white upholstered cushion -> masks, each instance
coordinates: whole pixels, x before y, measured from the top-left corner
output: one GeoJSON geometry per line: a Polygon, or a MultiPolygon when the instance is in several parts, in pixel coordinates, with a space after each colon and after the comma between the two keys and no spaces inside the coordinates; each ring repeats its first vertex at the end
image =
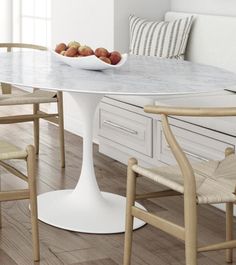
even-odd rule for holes
{"type": "Polygon", "coordinates": [[[167,58],[183,58],[187,42],[193,19],[192,16],[185,18],[169,22],[163,21],[159,22],[155,21],[151,21],[134,16],[130,16],[130,50],[131,54],[140,55],[151,56],[155,56],[167,58]]]}
{"type": "Polygon", "coordinates": [[[231,71],[236,72],[236,48],[236,16],[223,16],[203,14],[196,14],[173,12],[167,12],[165,16],[165,21],[172,21],[193,15],[194,17],[194,22],[192,27],[191,32],[186,51],[186,59],[193,62],[206,64],[216,66],[231,71]]]}

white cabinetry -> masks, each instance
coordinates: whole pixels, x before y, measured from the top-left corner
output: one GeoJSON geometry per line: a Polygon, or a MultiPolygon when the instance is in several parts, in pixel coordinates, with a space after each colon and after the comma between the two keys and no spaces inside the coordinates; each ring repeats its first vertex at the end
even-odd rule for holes
{"type": "MultiPolygon", "coordinates": [[[[121,162],[126,164],[129,157],[133,156],[137,158],[141,164],[147,164],[155,166],[162,164],[171,164],[176,163],[174,158],[169,148],[164,136],[161,124],[160,117],[156,115],[149,115],[144,112],[142,107],[135,106],[109,98],[104,98],[99,110],[99,133],[100,151],[105,154],[121,162]]],[[[235,148],[236,142],[236,137],[223,132],[217,131],[211,128],[208,128],[179,119],[171,118],[170,123],[177,140],[191,161],[199,161],[211,159],[222,159],[224,156],[224,151],[226,147],[230,147],[235,148]]]]}
{"type": "MultiPolygon", "coordinates": [[[[203,128],[199,126],[190,124],[176,119],[170,119],[171,128],[177,140],[185,154],[187,155],[190,161],[197,162],[205,161],[213,159],[222,159],[224,156],[224,152],[227,147],[235,148],[235,144],[236,140],[234,137],[230,137],[221,133],[213,131],[209,129],[203,128]]],[[[175,160],[167,143],[162,129],[160,120],[157,124],[158,127],[156,136],[159,142],[160,143],[156,146],[157,150],[157,159],[164,163],[169,164],[176,163],[175,160]]]]}
{"type": "Polygon", "coordinates": [[[112,142],[117,145],[133,150],[148,157],[152,157],[152,119],[143,115],[133,112],[105,103],[101,103],[100,106],[99,116],[100,114],[99,123],[99,134],[104,138],[112,142]]]}

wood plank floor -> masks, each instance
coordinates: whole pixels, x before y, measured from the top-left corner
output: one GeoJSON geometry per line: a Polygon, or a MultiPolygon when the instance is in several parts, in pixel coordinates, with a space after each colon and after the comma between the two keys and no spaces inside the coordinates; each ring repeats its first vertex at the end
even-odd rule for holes
{"type": "MultiPolygon", "coordinates": [[[[111,235],[96,235],[77,233],[61,230],[40,222],[41,262],[34,264],[49,265],[122,265],[124,234],[111,235]]],[[[38,193],[42,193],[47,191],[74,187],[78,179],[81,167],[82,147],[82,138],[66,132],[66,158],[67,163],[65,169],[60,168],[58,139],[56,138],[58,128],[42,120],[41,125],[41,137],[40,154],[37,161],[38,187],[38,193]]],[[[29,214],[27,201],[2,203],[3,226],[0,232],[0,265],[24,265],[33,264],[32,260],[31,237],[29,214]]],[[[184,247],[183,243],[148,225],[134,233],[133,265],[184,265],[184,247]]],[[[104,190],[124,195],[126,184],[126,166],[98,152],[98,146],[94,145],[95,168],[100,188],[104,190]]],[[[210,206],[200,206],[199,211],[199,245],[211,242],[218,242],[224,239],[225,228],[224,213],[210,206]]],[[[147,208],[161,216],[181,224],[183,223],[183,198],[172,198],[142,201],[147,208]]],[[[0,125],[0,138],[8,140],[23,148],[33,142],[32,131],[32,125],[30,123],[15,125],[0,125]]],[[[224,260],[224,251],[199,254],[199,265],[219,265],[226,264],[224,260]]],[[[1,169],[1,183],[2,189],[15,188],[24,186],[21,180],[17,180],[1,169]]],[[[143,180],[138,187],[139,191],[151,191],[161,189],[151,183],[143,180]]],[[[22,171],[25,167],[23,162],[14,162],[22,171]]],[[[1,115],[9,112],[9,108],[1,108],[1,115]]],[[[17,112],[19,108],[11,108],[10,113],[17,112]]]]}

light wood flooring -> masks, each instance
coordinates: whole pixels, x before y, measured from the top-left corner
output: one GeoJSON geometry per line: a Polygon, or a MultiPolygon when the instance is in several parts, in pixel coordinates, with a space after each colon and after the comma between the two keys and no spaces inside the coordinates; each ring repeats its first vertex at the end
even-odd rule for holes
{"type": "MultiPolygon", "coordinates": [[[[97,235],[77,233],[61,230],[40,222],[41,262],[34,264],[49,265],[122,265],[124,234],[111,235],[97,235]]],[[[82,147],[82,138],[67,132],[65,136],[66,144],[66,169],[60,169],[59,150],[56,127],[42,120],[41,125],[41,138],[40,153],[37,163],[38,185],[38,193],[42,193],[47,191],[74,187],[78,179],[81,167],[82,147]]],[[[32,264],[31,237],[28,203],[27,201],[2,203],[3,226],[0,232],[0,265],[25,265],[32,264]]],[[[133,260],[132,265],[184,265],[184,247],[183,243],[148,225],[134,233],[133,260]]],[[[98,146],[94,145],[95,168],[100,189],[124,195],[126,184],[126,166],[98,152],[98,146]]],[[[199,211],[199,243],[203,244],[211,242],[218,242],[224,239],[225,228],[224,213],[210,206],[200,206],[199,211]]],[[[170,198],[155,199],[142,202],[148,209],[180,224],[183,224],[183,198],[170,198]]],[[[0,125],[0,138],[8,140],[22,147],[33,142],[32,133],[32,125],[30,123],[15,125],[0,125]]],[[[219,265],[226,264],[224,260],[224,251],[219,252],[212,252],[199,254],[199,265],[219,265]]],[[[2,189],[22,187],[23,183],[1,170],[1,183],[2,189]]],[[[138,191],[153,191],[161,188],[152,183],[141,180],[138,191]]],[[[17,112],[18,108],[1,108],[1,114],[17,112]]],[[[16,162],[20,169],[24,169],[24,162],[16,162]]]]}

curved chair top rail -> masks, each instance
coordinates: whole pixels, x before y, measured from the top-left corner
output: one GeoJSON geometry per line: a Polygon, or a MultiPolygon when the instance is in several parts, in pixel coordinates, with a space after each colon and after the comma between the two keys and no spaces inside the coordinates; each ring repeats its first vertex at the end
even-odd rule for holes
{"type": "Polygon", "coordinates": [[[0,43],[0,48],[7,48],[8,53],[9,52],[13,49],[11,48],[24,48],[28,49],[43,50],[47,50],[47,48],[43,46],[33,44],[19,43],[0,43]]]}
{"type": "Polygon", "coordinates": [[[163,106],[153,106],[149,105],[151,106],[145,106],[143,110],[147,113],[158,114],[170,115],[175,116],[186,116],[207,117],[215,117],[232,116],[236,116],[236,107],[222,107],[206,108],[208,107],[200,108],[177,107],[163,106]]]}

